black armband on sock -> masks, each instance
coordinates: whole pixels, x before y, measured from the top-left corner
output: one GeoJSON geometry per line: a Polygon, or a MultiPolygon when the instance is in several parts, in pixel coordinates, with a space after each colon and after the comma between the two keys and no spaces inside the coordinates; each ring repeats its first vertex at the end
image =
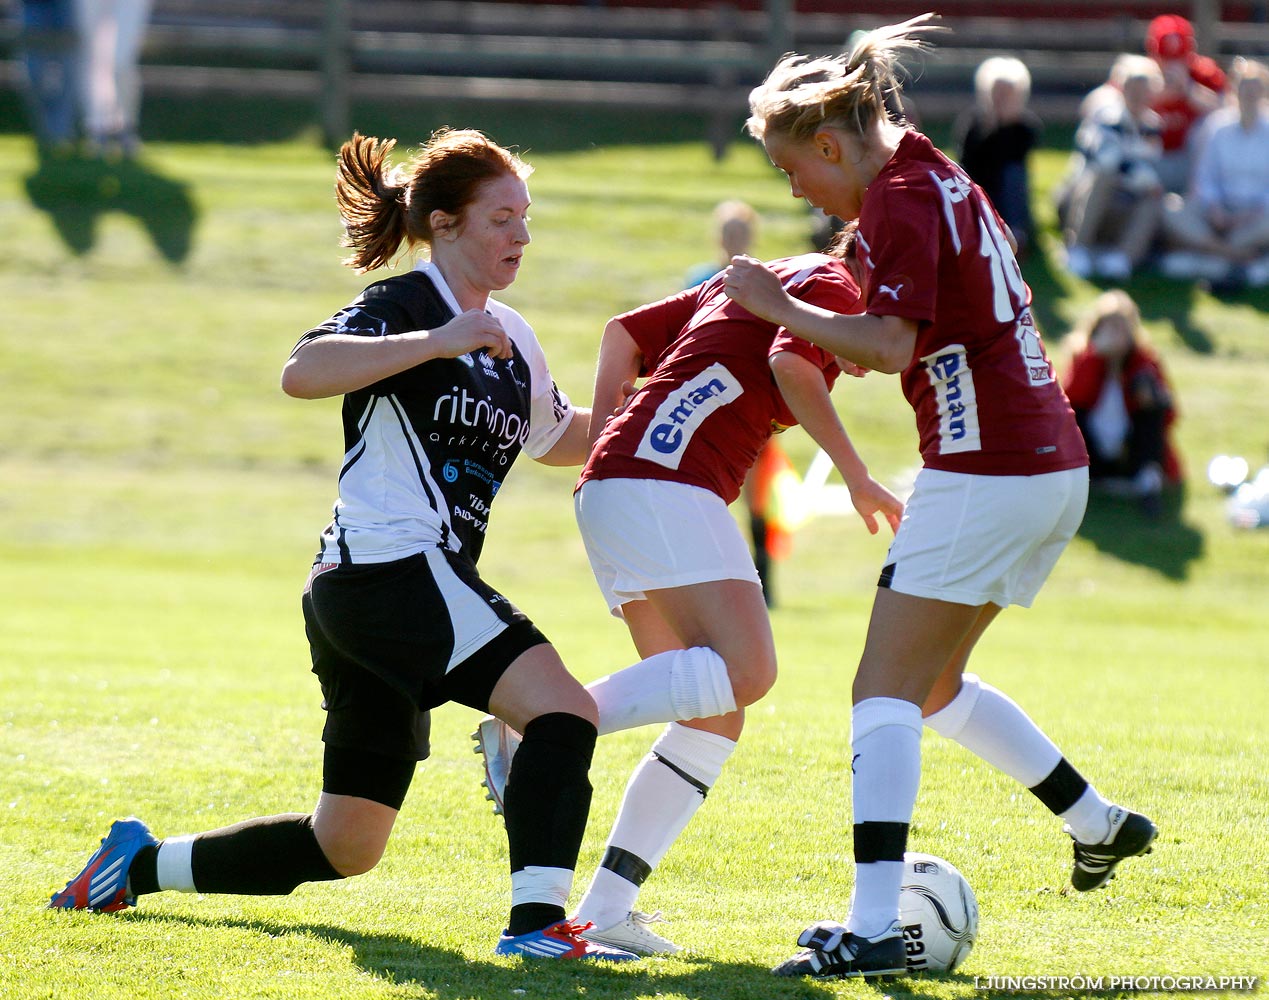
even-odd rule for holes
{"type": "Polygon", "coordinates": [[[609,846],[606,851],[601,862],[601,866],[636,886],[641,886],[651,874],[652,868],[644,859],[624,849],[614,846],[609,846]]]}
{"type": "Polygon", "coordinates": [[[903,862],[908,838],[909,823],[871,821],[855,824],[853,828],[854,860],[859,864],[883,861],[903,862]]]}
{"type": "Polygon", "coordinates": [[[1070,809],[1081,798],[1088,786],[1087,780],[1082,777],[1065,758],[1062,758],[1046,778],[1028,790],[1033,794],[1054,814],[1060,815],[1070,809]]]}

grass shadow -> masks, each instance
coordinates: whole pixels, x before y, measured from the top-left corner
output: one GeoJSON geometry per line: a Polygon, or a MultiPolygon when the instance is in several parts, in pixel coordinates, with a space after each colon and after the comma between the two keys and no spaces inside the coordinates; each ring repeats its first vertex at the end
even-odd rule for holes
{"type": "MultiPolygon", "coordinates": [[[[648,959],[633,963],[527,961],[508,967],[490,962],[471,961],[458,952],[432,946],[405,935],[360,932],[336,925],[305,922],[286,923],[259,919],[207,918],[134,911],[123,919],[215,927],[230,927],[273,937],[304,935],[350,950],[356,966],[373,976],[398,986],[418,986],[441,1000],[456,1000],[527,993],[538,996],[559,997],[589,994],[596,997],[677,994],[696,1000],[810,1000],[835,996],[840,982],[776,978],[765,965],[713,961],[705,957],[687,955],[668,960],[648,959]]],[[[923,975],[876,984],[877,996],[918,998],[935,995],[942,981],[972,982],[972,978],[956,974],[947,976],[923,975]]]]}
{"type": "Polygon", "coordinates": [[[1149,321],[1165,320],[1172,325],[1180,342],[1196,354],[1210,355],[1216,352],[1216,342],[1210,334],[1195,323],[1192,314],[1200,293],[1197,283],[1170,280],[1157,275],[1148,274],[1133,280],[1128,289],[1140,309],[1143,319],[1149,321]]]}
{"type": "Polygon", "coordinates": [[[1187,579],[1191,565],[1203,556],[1205,543],[1202,532],[1183,521],[1184,491],[1180,489],[1164,490],[1163,507],[1158,517],[1151,519],[1145,516],[1136,500],[1112,496],[1099,492],[1094,488],[1090,493],[1087,510],[1078,534],[1095,545],[1098,550],[1122,560],[1150,568],[1170,579],[1180,581],[1187,579]]]}
{"type": "Polygon", "coordinates": [[[25,178],[25,189],[33,206],[47,214],[65,245],[76,255],[87,254],[94,245],[99,217],[114,211],[136,217],[146,230],[157,251],[172,264],[182,263],[190,253],[197,213],[187,185],[152,170],[143,160],[129,159],[113,161],[70,154],[59,155],[41,151],[36,172],[25,178]]]}

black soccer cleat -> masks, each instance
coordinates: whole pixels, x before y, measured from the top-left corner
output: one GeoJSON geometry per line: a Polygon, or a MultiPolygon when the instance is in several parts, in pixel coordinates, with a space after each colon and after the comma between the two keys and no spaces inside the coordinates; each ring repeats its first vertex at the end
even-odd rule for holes
{"type": "MultiPolygon", "coordinates": [[[[1074,840],[1074,865],[1071,878],[1072,885],[1077,891],[1086,892],[1100,887],[1113,878],[1116,865],[1124,859],[1151,853],[1151,844],[1158,832],[1154,823],[1144,815],[1131,812],[1117,806],[1112,808],[1110,819],[1110,832],[1102,843],[1087,844],[1074,840]]],[[[1071,833],[1069,826],[1065,832],[1071,833]]]]}
{"type": "Polygon", "coordinates": [[[785,977],[805,976],[816,979],[827,979],[906,975],[906,948],[896,923],[879,937],[870,939],[848,932],[839,924],[824,922],[810,926],[798,937],[798,944],[809,947],[772,969],[775,975],[785,977]]]}

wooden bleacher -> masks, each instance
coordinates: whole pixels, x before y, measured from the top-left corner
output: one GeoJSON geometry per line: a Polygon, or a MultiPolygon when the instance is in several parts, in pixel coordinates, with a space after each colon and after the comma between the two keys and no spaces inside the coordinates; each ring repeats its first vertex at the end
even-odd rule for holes
{"type": "MultiPolygon", "coordinates": [[[[311,97],[328,136],[344,135],[348,104],[384,95],[416,100],[459,99],[510,103],[674,110],[698,114],[719,152],[752,87],[782,51],[825,53],[841,50],[852,32],[920,12],[926,4],[901,2],[851,4],[852,14],[840,14],[783,0],[680,4],[671,9],[610,0],[605,5],[441,0],[156,0],[141,62],[145,92],[311,97]]],[[[1141,52],[1148,18],[1171,7],[1142,0],[1114,3],[1079,0],[1058,5],[1035,0],[990,4],[968,0],[948,0],[936,6],[949,30],[920,65],[913,65],[908,91],[927,121],[951,117],[971,102],[973,69],[988,55],[1007,53],[1023,58],[1033,74],[1033,107],[1048,122],[1073,122],[1080,97],[1103,80],[1114,57],[1122,51],[1141,52]]],[[[1259,21],[1266,3],[1194,0],[1182,12],[1195,17],[1208,52],[1225,61],[1236,54],[1269,55],[1269,24],[1259,21]]],[[[20,85],[18,0],[0,0],[0,87],[20,85]]]]}

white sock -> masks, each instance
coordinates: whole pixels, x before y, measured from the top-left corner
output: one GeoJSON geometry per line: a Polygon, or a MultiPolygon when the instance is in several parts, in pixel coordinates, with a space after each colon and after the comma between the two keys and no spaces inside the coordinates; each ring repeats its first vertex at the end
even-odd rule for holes
{"type": "Polygon", "coordinates": [[[160,890],[170,890],[186,892],[196,892],[192,870],[192,848],[195,835],[166,838],[160,843],[156,858],[156,880],[160,890]]]}
{"type": "Polygon", "coordinates": [[[600,929],[606,928],[622,920],[633,908],[643,881],[659,863],[705,799],[705,793],[715,782],[737,743],[725,737],[673,723],[667,726],[649,753],[636,768],[628,784],[604,856],[575,914],[579,921],[591,921],[600,929]]]}
{"type": "Polygon", "coordinates": [[[908,828],[919,784],[922,723],[920,707],[910,702],[892,698],[869,698],[855,705],[852,712],[852,753],[855,856],[855,886],[845,927],[854,934],[876,938],[897,921],[908,828]]]}
{"type": "Polygon", "coordinates": [[[1060,750],[1017,704],[1005,694],[970,672],[962,677],[962,688],[949,704],[925,719],[925,724],[941,734],[956,741],[988,763],[1022,783],[1063,819],[1082,843],[1097,843],[1108,834],[1111,804],[1066,762],[1060,750]],[[1073,797],[1074,804],[1062,809],[1073,797]]]}
{"type": "Polygon", "coordinates": [[[1014,701],[1001,691],[984,682],[974,674],[967,673],[962,676],[962,688],[948,705],[926,718],[925,724],[942,735],[954,740],[993,766],[1030,788],[1038,784],[1050,774],[1062,758],[1061,751],[1014,701]]]}
{"type": "Polygon", "coordinates": [[[726,664],[714,650],[708,647],[693,647],[656,654],[618,672],[599,679],[586,687],[595,700],[599,713],[599,735],[649,724],[712,717],[728,714],[737,708],[726,664]]]}
{"type": "Polygon", "coordinates": [[[1077,802],[1071,808],[1059,814],[1079,842],[1086,844],[1095,844],[1104,842],[1110,831],[1110,814],[1114,806],[1100,795],[1091,783],[1077,802]]]}
{"type": "Polygon", "coordinates": [[[527,866],[511,874],[512,890],[512,907],[526,903],[546,903],[566,907],[574,876],[573,870],[546,866],[527,866]]]}

